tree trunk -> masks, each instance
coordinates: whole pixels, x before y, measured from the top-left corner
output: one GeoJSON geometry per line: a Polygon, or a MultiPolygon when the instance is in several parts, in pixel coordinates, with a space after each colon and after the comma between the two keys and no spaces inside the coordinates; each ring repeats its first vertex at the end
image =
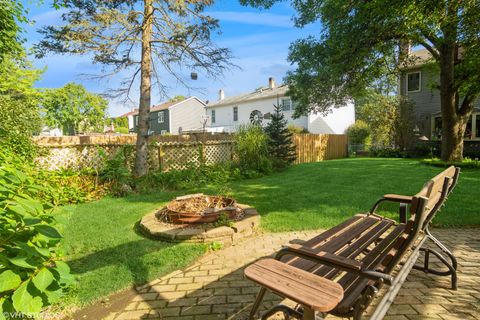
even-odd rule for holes
{"type": "Polygon", "coordinates": [[[145,175],[148,171],[148,165],[147,161],[148,153],[148,143],[149,121],[149,117],[151,101],[151,79],[152,67],[151,48],[152,26],[153,0],[144,0],[144,17],[142,29],[142,48],[141,71],[140,98],[138,122],[138,129],[136,147],[136,154],[135,161],[134,176],[139,177],[145,175]]]}
{"type": "Polygon", "coordinates": [[[454,43],[443,43],[440,48],[440,87],[442,123],[442,134],[441,157],[442,161],[459,161],[463,160],[463,140],[466,124],[465,117],[459,116],[457,111],[458,99],[454,84],[454,64],[456,51],[454,43]]]}

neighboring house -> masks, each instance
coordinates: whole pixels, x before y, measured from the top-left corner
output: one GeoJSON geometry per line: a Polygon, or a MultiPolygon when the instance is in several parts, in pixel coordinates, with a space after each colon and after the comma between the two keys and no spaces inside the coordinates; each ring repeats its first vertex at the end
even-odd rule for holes
{"type": "Polygon", "coordinates": [[[39,135],[42,136],[63,136],[63,131],[57,128],[51,128],[47,126],[44,126],[42,129],[42,130],[39,135]]]}
{"type": "MultiPolygon", "coordinates": [[[[194,96],[183,100],[172,102],[167,102],[156,106],[152,106],[150,110],[150,134],[180,134],[189,132],[202,130],[202,122],[205,117],[205,105],[203,101],[194,96]]],[[[133,116],[133,131],[137,133],[138,123],[138,110],[133,116]]]]}
{"type": "MultiPolygon", "coordinates": [[[[431,57],[430,53],[426,49],[411,52],[412,61],[411,65],[403,70],[399,79],[399,90],[400,94],[405,96],[415,103],[415,114],[416,128],[420,136],[425,136],[432,140],[439,140],[441,136],[442,122],[441,117],[440,94],[439,90],[433,87],[439,83],[439,73],[427,65],[431,57]]],[[[475,108],[472,116],[468,122],[465,134],[465,140],[480,140],[480,100],[475,101],[475,108]]]]}
{"type": "Polygon", "coordinates": [[[307,116],[302,116],[296,119],[292,118],[296,104],[291,98],[286,95],[288,89],[287,85],[276,86],[274,78],[269,78],[268,86],[257,89],[253,92],[228,98],[225,98],[223,89],[219,91],[219,99],[218,101],[207,104],[208,132],[235,132],[239,125],[255,122],[261,123],[263,125],[269,121],[269,117],[274,110],[274,105],[280,105],[289,125],[291,124],[306,129],[311,133],[324,134],[343,134],[348,126],[355,122],[355,115],[353,103],[339,108],[334,108],[325,116],[319,113],[317,114],[312,113],[307,116]]]}

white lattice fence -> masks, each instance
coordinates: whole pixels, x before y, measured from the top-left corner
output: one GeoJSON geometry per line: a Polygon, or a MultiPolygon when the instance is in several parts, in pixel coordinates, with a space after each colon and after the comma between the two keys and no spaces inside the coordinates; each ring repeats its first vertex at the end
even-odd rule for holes
{"type": "MultiPolygon", "coordinates": [[[[164,171],[175,170],[180,170],[193,167],[197,167],[202,164],[209,165],[231,161],[233,149],[233,141],[209,141],[205,142],[165,142],[149,144],[148,163],[150,170],[160,170],[164,171]]],[[[135,146],[130,144],[94,144],[84,144],[82,145],[68,145],[64,146],[58,145],[43,146],[45,151],[43,156],[38,157],[36,160],[39,165],[49,170],[59,170],[66,169],[79,170],[87,168],[101,169],[104,163],[105,158],[111,158],[118,152],[125,152],[126,164],[131,168],[133,168],[135,154],[135,146]]]]}

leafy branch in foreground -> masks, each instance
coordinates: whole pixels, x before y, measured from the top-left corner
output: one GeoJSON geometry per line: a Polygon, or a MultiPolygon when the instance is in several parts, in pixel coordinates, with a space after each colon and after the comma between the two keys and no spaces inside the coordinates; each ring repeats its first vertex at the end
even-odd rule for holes
{"type": "Polygon", "coordinates": [[[53,227],[54,219],[48,210],[52,207],[48,204],[43,203],[35,197],[42,192],[42,187],[35,184],[33,178],[28,176],[18,169],[18,161],[1,153],[0,158],[3,164],[0,168],[0,319],[5,319],[9,314],[22,313],[26,316],[40,313],[42,308],[57,301],[62,297],[64,289],[74,281],[67,264],[59,260],[57,248],[62,235],[53,227]]]}

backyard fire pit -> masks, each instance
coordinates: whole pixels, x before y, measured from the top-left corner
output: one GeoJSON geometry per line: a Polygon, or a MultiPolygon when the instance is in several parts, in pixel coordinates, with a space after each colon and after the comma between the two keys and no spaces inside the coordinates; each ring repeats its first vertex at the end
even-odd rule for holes
{"type": "Polygon", "coordinates": [[[230,245],[239,239],[252,234],[259,224],[259,216],[256,210],[246,205],[237,203],[233,198],[224,196],[197,194],[192,194],[175,198],[163,207],[148,214],[141,219],[139,225],[141,232],[150,238],[178,242],[182,241],[199,243],[220,242],[226,245],[230,245]]]}
{"type": "Polygon", "coordinates": [[[161,214],[165,215],[166,221],[176,224],[187,224],[191,223],[195,224],[200,223],[209,223],[217,221],[222,214],[226,215],[229,219],[236,220],[242,215],[243,210],[236,205],[236,201],[232,198],[221,196],[210,196],[202,194],[194,194],[175,198],[173,201],[168,203],[166,207],[161,212],[161,214]]]}

